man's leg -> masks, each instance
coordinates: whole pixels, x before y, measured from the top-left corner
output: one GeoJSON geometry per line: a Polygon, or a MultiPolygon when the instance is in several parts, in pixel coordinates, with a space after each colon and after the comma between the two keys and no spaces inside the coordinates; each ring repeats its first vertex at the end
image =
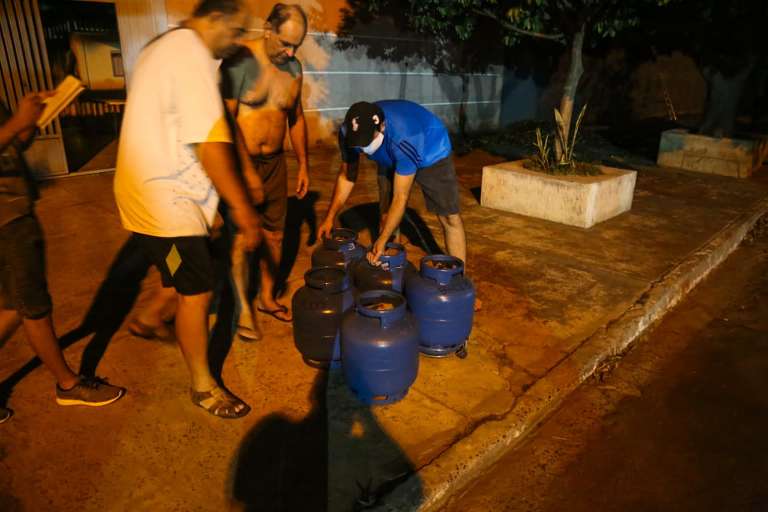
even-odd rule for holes
{"type": "Polygon", "coordinates": [[[248,341],[257,341],[262,338],[262,334],[259,328],[248,297],[248,285],[250,281],[250,268],[251,260],[244,248],[243,242],[244,240],[240,234],[234,234],[232,243],[230,276],[237,302],[238,313],[237,332],[241,339],[248,341]]]}
{"type": "Polygon", "coordinates": [[[54,376],[60,388],[67,390],[73,388],[81,379],[70,368],[66,362],[55,334],[50,313],[42,318],[36,319],[24,318],[23,325],[29,343],[38,357],[54,376]]]}
{"type": "Polygon", "coordinates": [[[466,238],[462,219],[459,213],[449,215],[437,215],[443,230],[447,253],[452,256],[459,258],[466,264],[466,238]]]}
{"type": "Polygon", "coordinates": [[[38,357],[57,380],[56,400],[61,405],[84,405],[99,406],[114,402],[124,394],[125,389],[106,384],[103,380],[96,378],[84,378],[75,374],[67,364],[54,331],[51,315],[52,307],[45,276],[45,257],[43,235],[37,220],[33,215],[21,218],[3,227],[3,232],[0,238],[0,251],[4,252],[5,262],[2,269],[3,289],[10,306],[18,311],[23,320],[24,329],[29,343],[38,357]]]}
{"type": "Polygon", "coordinates": [[[0,309],[0,347],[11,337],[22,323],[21,318],[15,310],[9,309],[0,309]]]}
{"type": "Polygon", "coordinates": [[[462,219],[460,213],[460,201],[458,183],[451,155],[429,167],[417,171],[416,180],[422,190],[428,211],[436,214],[443,230],[446,253],[459,258],[466,263],[466,238],[462,219]]]}
{"type": "Polygon", "coordinates": [[[209,338],[208,315],[215,284],[215,273],[209,240],[206,236],[193,236],[169,238],[136,235],[143,248],[161,273],[164,285],[173,286],[177,293],[176,336],[184,359],[190,373],[192,397],[194,403],[214,415],[221,417],[234,418],[241,417],[249,411],[249,407],[236,397],[219,386],[210,369],[208,357],[208,342],[209,338]]]}
{"type": "Polygon", "coordinates": [[[176,318],[176,333],[181,351],[190,373],[192,384],[192,399],[195,404],[203,408],[215,416],[233,418],[241,417],[248,413],[250,409],[247,404],[219,386],[210,371],[208,356],[208,311],[212,297],[212,291],[198,294],[190,295],[179,294],[176,318]]]}
{"type": "Polygon", "coordinates": [[[196,391],[208,391],[218,385],[211,374],[208,359],[208,338],[209,334],[207,317],[212,295],[212,291],[199,294],[191,295],[178,294],[178,306],[176,316],[176,334],[181,351],[190,372],[192,389],[196,391]]]}
{"type": "Polygon", "coordinates": [[[285,306],[276,301],[274,294],[274,289],[282,254],[282,246],[284,234],[283,230],[278,230],[274,231],[264,230],[264,238],[261,248],[261,256],[259,260],[260,270],[260,287],[257,307],[262,310],[270,313],[278,319],[286,322],[291,321],[292,317],[285,306]]]}
{"type": "MultiPolygon", "coordinates": [[[[443,230],[446,252],[450,255],[461,259],[465,265],[465,273],[468,269],[467,259],[466,236],[462,218],[459,212],[460,208],[460,200],[458,182],[451,155],[430,167],[417,172],[416,179],[423,191],[427,209],[436,214],[443,230]]],[[[476,297],[474,310],[479,311],[483,304],[480,299],[476,297]]]]}
{"type": "Polygon", "coordinates": [[[274,295],[276,280],[278,276],[282,254],[282,248],[287,211],[287,167],[284,155],[280,154],[264,162],[261,169],[265,190],[265,201],[260,207],[263,225],[263,240],[259,250],[260,288],[253,309],[268,313],[279,320],[287,322],[293,320],[288,307],[277,302],[274,295]]]}

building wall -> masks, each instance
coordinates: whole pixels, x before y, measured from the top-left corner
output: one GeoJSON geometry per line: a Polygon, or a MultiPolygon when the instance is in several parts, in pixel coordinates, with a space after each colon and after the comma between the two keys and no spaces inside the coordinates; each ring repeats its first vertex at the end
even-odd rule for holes
{"type": "Polygon", "coordinates": [[[121,53],[119,41],[109,39],[103,36],[88,34],[71,34],[71,42],[78,64],[79,75],[89,89],[98,91],[109,90],[121,90],[125,88],[125,78],[113,75],[112,56],[113,52],[121,53]]]}
{"type": "MultiPolygon", "coordinates": [[[[613,50],[598,57],[587,54],[584,58],[584,71],[577,93],[577,108],[586,103],[588,107],[586,115],[587,122],[609,125],[652,118],[663,118],[669,115],[665,97],[666,91],[677,116],[693,118],[703,113],[707,90],[707,86],[695,62],[691,57],[678,52],[639,62],[628,57],[624,50],[613,50]]],[[[517,122],[532,119],[552,121],[554,108],[559,107],[568,70],[568,59],[565,51],[554,67],[544,64],[537,70],[531,71],[530,67],[523,71],[510,67],[506,70],[500,124],[504,126],[517,122]]]]}
{"type": "MultiPolygon", "coordinates": [[[[423,59],[413,58],[396,62],[367,56],[366,48],[340,50],[336,45],[338,38],[336,34],[341,18],[340,10],[347,5],[344,0],[296,0],[310,16],[309,34],[297,55],[305,69],[303,95],[304,107],[310,130],[310,142],[314,144],[335,143],[335,131],[348,106],[359,100],[406,99],[421,103],[441,117],[452,130],[457,128],[462,95],[462,79],[459,75],[436,74],[430,64],[423,59]]],[[[497,66],[484,72],[469,76],[466,114],[468,129],[485,129],[498,127],[503,79],[503,67],[497,66]]],[[[392,48],[394,54],[413,53],[414,47],[425,44],[425,40],[394,33],[383,34],[371,31],[370,44],[392,48]]],[[[197,0],[166,0],[166,10],[169,27],[175,26],[192,11],[197,0]]],[[[259,36],[263,22],[274,3],[257,0],[248,0],[253,16],[251,33],[254,38],[259,36]]]]}

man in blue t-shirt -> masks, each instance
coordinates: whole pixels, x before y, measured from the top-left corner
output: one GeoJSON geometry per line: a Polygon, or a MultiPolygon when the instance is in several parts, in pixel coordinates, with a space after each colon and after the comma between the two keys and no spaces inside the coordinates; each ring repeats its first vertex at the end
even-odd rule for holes
{"type": "Polygon", "coordinates": [[[359,102],[351,106],[339,131],[339,146],[342,158],[341,170],[338,176],[329,209],[319,229],[318,236],[328,236],[338,214],[351,193],[357,177],[360,152],[377,163],[380,201],[381,231],[368,256],[369,262],[376,263],[384,251],[386,243],[398,227],[405,212],[408,199],[414,181],[420,185],[429,211],[436,214],[443,229],[448,254],[466,261],[466,244],[463,224],[459,211],[458,183],[452,160],[452,149],[447,130],[440,119],[422,106],[406,100],[386,100],[373,103],[359,102]]]}

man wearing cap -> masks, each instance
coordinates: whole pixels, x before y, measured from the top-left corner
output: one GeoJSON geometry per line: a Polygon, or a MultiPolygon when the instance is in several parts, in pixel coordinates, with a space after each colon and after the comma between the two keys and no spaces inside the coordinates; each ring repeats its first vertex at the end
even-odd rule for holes
{"type": "Polygon", "coordinates": [[[318,231],[318,236],[328,236],[337,216],[353,189],[357,177],[360,152],[377,163],[381,220],[380,234],[367,258],[375,264],[384,251],[386,243],[397,229],[405,212],[409,195],[414,182],[418,183],[422,190],[428,210],[436,215],[443,229],[447,253],[466,261],[466,245],[464,227],[459,211],[458,183],[452,160],[452,149],[447,130],[439,118],[422,106],[406,100],[386,100],[372,103],[364,102],[356,103],[349,108],[339,132],[339,144],[342,162],[329,209],[318,231]]]}

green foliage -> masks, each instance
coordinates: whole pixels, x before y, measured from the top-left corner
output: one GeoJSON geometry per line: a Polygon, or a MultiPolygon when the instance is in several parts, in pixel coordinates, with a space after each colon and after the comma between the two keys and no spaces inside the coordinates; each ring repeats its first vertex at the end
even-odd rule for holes
{"type": "Polygon", "coordinates": [[[555,117],[557,124],[554,135],[560,139],[563,150],[559,161],[553,162],[551,156],[551,149],[549,143],[549,135],[543,137],[540,128],[536,127],[536,140],[533,144],[536,150],[532,157],[524,162],[524,166],[529,169],[550,174],[575,175],[596,175],[601,173],[598,167],[584,162],[577,162],[574,158],[574,152],[581,123],[587,108],[586,104],[581,110],[577,118],[571,138],[567,141],[563,136],[562,124],[563,119],[559,111],[555,108],[555,117]]]}
{"type": "Polygon", "coordinates": [[[565,124],[566,122],[557,108],[554,109],[555,118],[557,127],[556,134],[560,142],[560,146],[563,150],[560,160],[557,164],[569,164],[573,159],[573,152],[582,120],[586,111],[587,105],[585,104],[582,108],[577,118],[570,142],[565,135],[565,124]]]}
{"type": "MultiPolygon", "coordinates": [[[[664,6],[678,0],[460,0],[408,0],[410,25],[418,31],[432,34],[438,38],[449,39],[455,37],[467,41],[478,28],[480,19],[493,19],[500,30],[499,38],[506,46],[514,45],[523,38],[532,37],[565,43],[583,26],[589,33],[597,38],[613,37],[625,29],[637,26],[640,22],[640,10],[649,6],[664,6]]],[[[367,3],[373,11],[385,12],[391,0],[373,0],[367,3]]]]}
{"type": "Polygon", "coordinates": [[[541,129],[537,127],[536,130],[536,141],[534,144],[538,152],[533,155],[532,159],[538,168],[547,171],[551,169],[549,139],[549,135],[548,135],[542,139],[541,129]]]}

